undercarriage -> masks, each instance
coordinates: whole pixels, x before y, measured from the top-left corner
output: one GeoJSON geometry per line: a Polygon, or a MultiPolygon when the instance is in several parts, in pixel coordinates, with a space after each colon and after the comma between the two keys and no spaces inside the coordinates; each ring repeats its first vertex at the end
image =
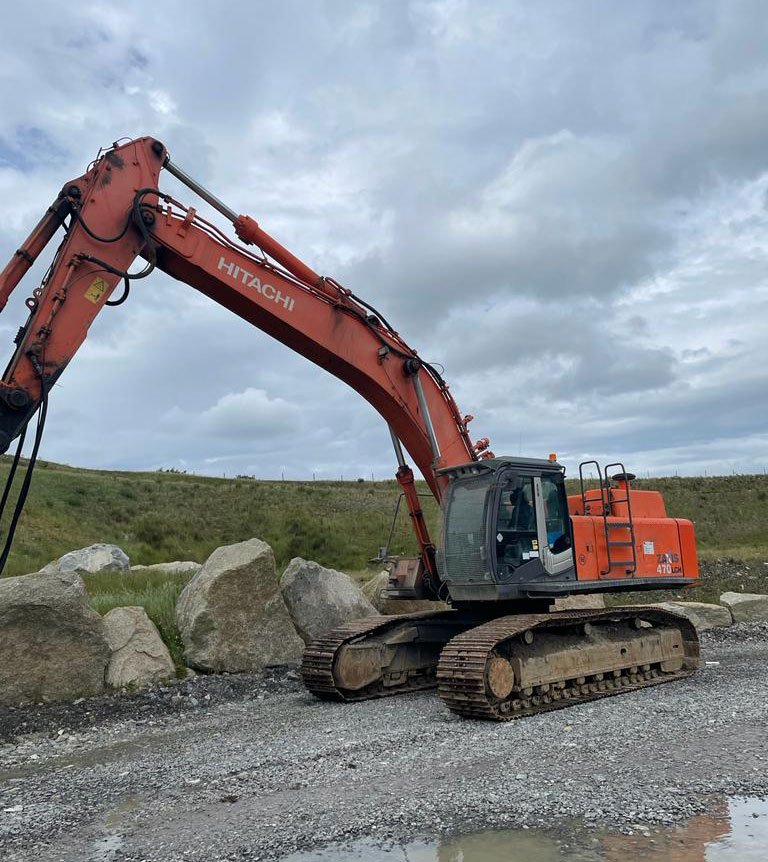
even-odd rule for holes
{"type": "Polygon", "coordinates": [[[307,688],[318,697],[331,700],[356,701],[437,687],[441,700],[451,711],[469,718],[504,721],[677,679],[691,674],[699,663],[699,645],[695,628],[685,617],[650,606],[626,606],[613,609],[514,614],[485,621],[475,613],[452,610],[359,620],[334,629],[306,647],[301,672],[307,688]]]}

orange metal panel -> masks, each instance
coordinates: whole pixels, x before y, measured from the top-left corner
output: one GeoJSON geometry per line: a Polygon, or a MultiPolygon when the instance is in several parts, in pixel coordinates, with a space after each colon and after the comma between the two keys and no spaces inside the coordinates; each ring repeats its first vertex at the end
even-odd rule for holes
{"type": "Polygon", "coordinates": [[[681,557],[684,571],[688,577],[699,577],[699,569],[696,548],[694,529],[693,523],[689,520],[683,519],[676,519],[679,534],[681,553],[681,557]]]}
{"type": "MultiPolygon", "coordinates": [[[[662,495],[657,491],[643,491],[634,489],[629,492],[633,518],[666,518],[666,510],[662,495]]],[[[612,514],[618,517],[626,518],[628,514],[626,502],[622,502],[626,497],[626,491],[622,488],[610,488],[609,497],[612,514]]]]}
{"type": "Polygon", "coordinates": [[[599,529],[601,536],[603,531],[601,519],[580,516],[572,517],[574,552],[577,577],[578,581],[597,580],[599,576],[598,559],[596,547],[596,525],[599,529]]]}
{"type": "MultiPolygon", "coordinates": [[[[667,518],[634,518],[637,570],[627,575],[627,566],[614,566],[608,573],[608,558],[603,519],[595,516],[572,516],[575,561],[578,580],[625,580],[630,581],[634,578],[698,577],[698,573],[693,526],[690,521],[667,518]]],[[[611,541],[630,541],[630,530],[618,528],[611,531],[611,541]]],[[[629,548],[614,550],[614,558],[628,559],[632,556],[629,548]]],[[[622,520],[618,518],[608,518],[609,522],[622,520]]]]}

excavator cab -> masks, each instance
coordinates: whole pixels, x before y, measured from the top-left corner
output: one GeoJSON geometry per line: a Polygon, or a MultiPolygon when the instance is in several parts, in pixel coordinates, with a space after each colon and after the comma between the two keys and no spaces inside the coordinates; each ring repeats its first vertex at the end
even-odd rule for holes
{"type": "MultiPolygon", "coordinates": [[[[692,522],[668,517],[659,492],[632,489],[630,476],[619,463],[622,472],[608,480],[601,478],[597,489],[582,486],[581,494],[566,496],[563,467],[554,459],[490,458],[439,471],[449,480],[443,499],[443,531],[436,555],[441,598],[449,597],[453,604],[547,603],[559,596],[590,592],[675,588],[695,583],[698,573],[692,522]]],[[[400,560],[390,578],[388,593],[391,597],[432,598],[418,560],[400,560]]]]}
{"type": "Polygon", "coordinates": [[[564,482],[564,468],[553,460],[518,458],[492,458],[445,471],[450,481],[445,503],[442,540],[438,552],[438,569],[453,601],[493,601],[523,598],[530,592],[529,587],[543,582],[575,580],[572,544],[572,531],[564,482]]]}

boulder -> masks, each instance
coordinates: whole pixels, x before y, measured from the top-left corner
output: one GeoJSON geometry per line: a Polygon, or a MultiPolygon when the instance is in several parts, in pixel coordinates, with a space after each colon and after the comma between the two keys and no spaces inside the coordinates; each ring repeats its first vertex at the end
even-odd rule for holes
{"type": "Polygon", "coordinates": [[[303,653],[303,643],[296,633],[279,590],[273,552],[269,545],[255,538],[244,542],[221,547],[214,551],[181,593],[176,608],[176,620],[185,648],[186,663],[195,669],[211,672],[240,672],[256,670],[268,666],[297,662],[303,653]]]}
{"type": "Polygon", "coordinates": [[[347,575],[338,571],[325,568],[317,563],[299,558],[295,558],[290,561],[280,580],[280,591],[295,627],[304,642],[308,643],[333,628],[350,620],[378,615],[378,611],[365,596],[359,586],[347,575]]]}
{"type": "Polygon", "coordinates": [[[58,559],[48,564],[41,571],[45,573],[54,573],[83,575],[104,572],[128,572],[130,568],[129,558],[121,548],[111,544],[97,543],[88,547],[69,552],[58,559]]]}
{"type": "Polygon", "coordinates": [[[130,566],[131,573],[146,572],[164,572],[170,574],[188,574],[193,575],[200,571],[202,564],[192,561],[175,561],[171,562],[146,565],[136,565],[130,566]]]}
{"type": "Polygon", "coordinates": [[[116,687],[149,685],[175,677],[175,668],[169,652],[158,631],[143,607],[117,607],[108,612],[103,619],[105,637],[112,653],[107,670],[106,681],[108,685],[116,687]]]}
{"type": "Polygon", "coordinates": [[[577,594],[571,596],[556,598],[554,605],[554,610],[558,611],[563,610],[599,609],[605,608],[605,600],[603,594],[577,594]]]}
{"type": "Polygon", "coordinates": [[[745,593],[726,592],[720,596],[720,603],[731,612],[734,622],[768,621],[768,595],[745,593]]]}
{"type": "Polygon", "coordinates": [[[364,584],[361,589],[364,596],[380,614],[394,615],[425,611],[447,610],[448,606],[442,602],[424,600],[394,599],[381,595],[387,586],[390,574],[386,571],[381,571],[364,584]]]}
{"type": "Polygon", "coordinates": [[[715,628],[731,626],[733,622],[730,610],[720,605],[697,602],[682,602],[666,602],[656,604],[660,608],[682,614],[691,621],[699,633],[711,630],[715,628]]]}
{"type": "Polygon", "coordinates": [[[0,703],[13,704],[30,701],[61,700],[98,694],[105,689],[105,674],[111,651],[105,639],[102,618],[90,607],[84,585],[80,577],[74,574],[37,573],[24,576],[0,579],[0,703]]]}

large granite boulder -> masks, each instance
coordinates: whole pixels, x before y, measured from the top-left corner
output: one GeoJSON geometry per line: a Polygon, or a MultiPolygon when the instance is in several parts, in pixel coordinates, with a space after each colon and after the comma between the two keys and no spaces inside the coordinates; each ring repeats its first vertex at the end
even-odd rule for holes
{"type": "Polygon", "coordinates": [[[287,566],[280,580],[280,590],[296,630],[306,644],[335,627],[350,620],[378,615],[378,611],[364,595],[359,586],[346,574],[322,566],[315,562],[295,557],[287,566]]]}
{"type": "Polygon", "coordinates": [[[601,594],[576,594],[568,596],[555,598],[553,610],[559,611],[570,610],[595,609],[602,609],[606,608],[604,596],[601,594]]]}
{"type": "Polygon", "coordinates": [[[256,670],[268,666],[297,662],[302,657],[303,643],[296,633],[279,590],[273,552],[269,545],[255,538],[247,541],[218,548],[211,555],[181,593],[176,608],[176,619],[185,648],[186,663],[191,667],[208,672],[240,672],[256,670]]]}
{"type": "Polygon", "coordinates": [[[192,561],[175,561],[171,562],[146,565],[136,565],[130,566],[130,573],[150,572],[162,572],[170,574],[186,574],[193,575],[200,571],[202,564],[192,561]]]}
{"type": "Polygon", "coordinates": [[[13,704],[30,701],[61,700],[98,694],[105,689],[105,673],[111,652],[104,636],[102,618],[90,607],[82,579],[74,574],[37,573],[24,576],[0,579],[0,703],[13,704]]]}
{"type": "Polygon", "coordinates": [[[88,547],[69,552],[58,559],[48,564],[41,571],[45,573],[74,574],[79,575],[106,572],[128,572],[130,568],[130,562],[128,557],[122,549],[115,545],[102,543],[97,543],[88,547]]]}
{"type": "Polygon", "coordinates": [[[103,619],[105,637],[112,653],[107,670],[106,679],[107,684],[114,687],[135,686],[145,686],[175,677],[175,668],[169,652],[158,631],[143,607],[117,607],[108,612],[103,619]]]}
{"type": "Polygon", "coordinates": [[[445,603],[436,601],[404,599],[395,599],[386,597],[383,592],[387,587],[389,579],[389,573],[384,570],[375,575],[362,586],[362,593],[379,613],[386,615],[395,615],[426,611],[435,611],[449,609],[445,603]]]}
{"type": "Polygon", "coordinates": [[[681,602],[670,602],[658,603],[657,607],[684,615],[691,621],[699,633],[722,627],[727,627],[734,623],[729,609],[720,605],[698,602],[681,602]]]}
{"type": "Polygon", "coordinates": [[[764,621],[768,620],[768,595],[730,592],[726,592],[720,596],[720,603],[731,612],[734,623],[743,622],[764,621]]]}

